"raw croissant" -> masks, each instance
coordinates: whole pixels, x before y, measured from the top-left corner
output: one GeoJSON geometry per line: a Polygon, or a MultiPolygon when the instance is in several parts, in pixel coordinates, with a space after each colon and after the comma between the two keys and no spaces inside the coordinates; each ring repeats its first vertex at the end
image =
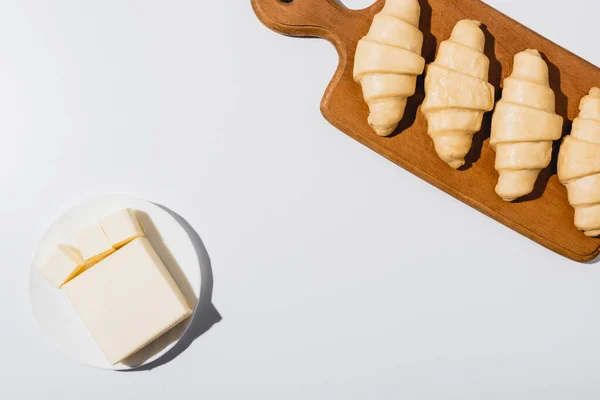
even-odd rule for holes
{"type": "Polygon", "coordinates": [[[387,136],[392,133],[403,116],[408,98],[415,93],[417,76],[423,73],[425,62],[421,54],[423,42],[423,34],[418,28],[421,9],[418,0],[387,0],[381,12],[375,16],[368,34],[359,41],[356,51],[354,69],[354,79],[361,84],[364,98],[369,107],[370,114],[367,121],[379,136],[387,136]]]}
{"type": "Polygon", "coordinates": [[[600,89],[592,88],[587,96],[582,99],[579,107],[580,111],[578,118],[574,119],[571,135],[564,138],[560,149],[558,163],[558,175],[561,182],[567,187],[570,204],[575,208],[575,226],[580,230],[584,231],[585,235],[592,237],[600,236],[600,89]]]}
{"type": "Polygon", "coordinates": [[[491,139],[490,143],[496,152],[495,168],[499,173],[499,179],[495,192],[504,200],[511,201],[532,192],[537,178],[541,170],[550,164],[552,153],[552,142],[561,137],[563,118],[555,113],[555,95],[549,84],[549,76],[548,67],[537,50],[527,50],[515,55],[512,75],[504,80],[502,99],[498,103],[492,119],[491,139]]]}
{"type": "Polygon", "coordinates": [[[457,23],[452,32],[450,39],[441,43],[436,60],[428,66],[425,84],[425,98],[422,110],[428,121],[428,132],[432,139],[439,157],[453,168],[458,168],[465,164],[464,158],[472,145],[473,135],[480,130],[484,113],[493,109],[494,103],[494,88],[488,81],[489,59],[484,55],[485,37],[480,27],[481,23],[473,20],[462,20],[457,23]]]}

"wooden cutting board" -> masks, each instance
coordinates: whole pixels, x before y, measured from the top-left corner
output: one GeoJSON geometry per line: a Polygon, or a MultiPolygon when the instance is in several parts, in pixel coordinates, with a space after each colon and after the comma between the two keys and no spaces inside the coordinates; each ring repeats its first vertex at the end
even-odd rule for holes
{"type": "MultiPolygon", "coordinates": [[[[373,17],[384,6],[382,0],[363,10],[349,10],[334,0],[252,0],[252,6],[259,19],[269,28],[285,35],[321,37],[331,42],[339,53],[339,66],[322,99],[321,110],[326,119],[338,129],[402,167],[451,195],[536,242],[566,257],[581,262],[588,261],[600,254],[600,239],[586,237],[573,226],[573,210],[568,202],[566,189],[559,183],[556,172],[557,141],[552,164],[541,173],[533,193],[513,203],[507,203],[498,198],[494,190],[498,175],[494,168],[495,155],[489,144],[491,112],[487,114],[481,131],[475,135],[472,149],[462,170],[453,170],[438,158],[428,135],[426,121],[419,109],[424,97],[423,76],[418,81],[416,95],[409,99],[405,115],[394,135],[387,138],[376,136],[367,123],[368,108],[363,100],[360,87],[352,78],[354,52],[359,39],[367,33],[373,17]]],[[[485,52],[491,61],[490,81],[497,89],[499,99],[501,81],[512,72],[513,55],[530,47],[541,51],[549,65],[551,85],[556,94],[557,113],[565,119],[563,135],[570,132],[571,122],[577,115],[579,102],[592,86],[600,86],[600,69],[546,39],[478,0],[420,0],[422,11],[420,27],[425,36],[423,55],[428,63],[433,61],[440,42],[448,38],[456,22],[465,18],[480,20],[484,24],[487,42],[485,52]]]]}

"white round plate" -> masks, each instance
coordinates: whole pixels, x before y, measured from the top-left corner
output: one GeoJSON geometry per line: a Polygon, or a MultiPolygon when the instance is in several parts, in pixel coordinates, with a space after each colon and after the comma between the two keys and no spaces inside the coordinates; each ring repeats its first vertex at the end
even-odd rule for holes
{"type": "Polygon", "coordinates": [[[38,246],[30,270],[30,297],[33,313],[42,331],[50,341],[68,356],[86,365],[106,369],[123,370],[141,366],[159,358],[175,345],[187,330],[192,318],[187,319],[123,362],[115,365],[109,364],[71,303],[63,291],[55,287],[38,272],[38,267],[48,256],[57,244],[74,244],[74,233],[86,226],[97,222],[103,217],[123,208],[129,207],[134,210],[144,227],[148,238],[195,311],[199,299],[201,283],[201,274],[199,258],[193,243],[186,231],[172,215],[164,209],[148,201],[122,196],[105,196],[87,202],[73,208],[62,216],[50,226],[38,246]]]}

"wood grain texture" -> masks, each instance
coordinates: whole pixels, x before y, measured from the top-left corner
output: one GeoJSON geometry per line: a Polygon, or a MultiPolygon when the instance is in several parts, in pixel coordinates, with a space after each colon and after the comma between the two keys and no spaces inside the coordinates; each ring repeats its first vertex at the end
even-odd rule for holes
{"type": "MultiPolygon", "coordinates": [[[[573,226],[573,210],[568,202],[566,189],[559,183],[556,174],[556,161],[559,143],[555,143],[553,160],[550,166],[542,171],[532,194],[513,203],[504,202],[494,192],[498,176],[494,168],[495,155],[489,144],[491,113],[486,114],[482,130],[475,135],[472,148],[462,169],[455,171],[438,158],[428,135],[426,121],[419,108],[424,98],[423,77],[418,80],[416,95],[409,99],[405,115],[392,137],[378,137],[367,124],[368,109],[362,97],[361,88],[352,78],[354,52],[358,41],[369,29],[372,18],[383,6],[382,0],[363,10],[350,10],[332,0],[251,0],[254,11],[266,26],[284,35],[321,37],[331,42],[338,49],[339,65],[322,99],[321,110],[325,118],[338,129],[397,164],[449,194],[538,243],[566,257],[579,262],[589,261],[600,253],[600,239],[586,237],[573,226]]],[[[600,69],[560,47],[478,0],[420,0],[422,11],[420,27],[425,36],[423,55],[429,64],[434,60],[437,45],[448,37],[457,21],[466,18],[479,20],[485,25],[486,41],[485,53],[490,58],[490,81],[497,89],[498,100],[502,80],[512,72],[513,55],[528,48],[538,49],[549,64],[551,85],[556,94],[556,112],[565,119],[563,134],[567,134],[578,111],[578,103],[591,87],[600,85],[600,69]]]]}

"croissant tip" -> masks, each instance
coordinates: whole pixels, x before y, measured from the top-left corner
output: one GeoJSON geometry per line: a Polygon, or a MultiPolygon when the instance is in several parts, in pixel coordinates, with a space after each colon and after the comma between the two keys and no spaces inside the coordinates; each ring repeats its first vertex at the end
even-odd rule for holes
{"type": "Polygon", "coordinates": [[[596,95],[600,94],[600,88],[596,87],[594,87],[590,89],[589,94],[592,95],[596,95]]]}
{"type": "Polygon", "coordinates": [[[377,135],[382,137],[386,137],[391,135],[392,134],[394,130],[393,128],[389,129],[385,129],[373,128],[377,135]]]}
{"type": "Polygon", "coordinates": [[[588,237],[596,237],[600,236],[600,230],[593,230],[591,231],[585,231],[584,234],[588,237]]]}
{"type": "Polygon", "coordinates": [[[479,27],[483,24],[481,22],[477,20],[467,19],[466,20],[462,20],[464,21],[475,25],[478,27],[479,27]]]}
{"type": "Polygon", "coordinates": [[[541,58],[541,55],[538,50],[534,49],[528,49],[524,51],[523,52],[523,53],[535,56],[541,58]]]}
{"type": "Polygon", "coordinates": [[[465,164],[465,160],[463,159],[453,159],[455,160],[451,160],[447,161],[447,163],[450,167],[454,169],[458,169],[464,165],[465,164]]]}
{"type": "Polygon", "coordinates": [[[503,201],[510,202],[514,201],[517,199],[522,196],[512,193],[508,193],[504,191],[499,189],[497,185],[495,192],[503,201]]]}
{"type": "Polygon", "coordinates": [[[503,187],[503,188],[499,187],[500,183],[500,181],[499,181],[495,191],[498,196],[504,201],[508,202],[512,202],[529,193],[531,191],[525,191],[521,190],[517,191],[509,189],[503,187]]]}

